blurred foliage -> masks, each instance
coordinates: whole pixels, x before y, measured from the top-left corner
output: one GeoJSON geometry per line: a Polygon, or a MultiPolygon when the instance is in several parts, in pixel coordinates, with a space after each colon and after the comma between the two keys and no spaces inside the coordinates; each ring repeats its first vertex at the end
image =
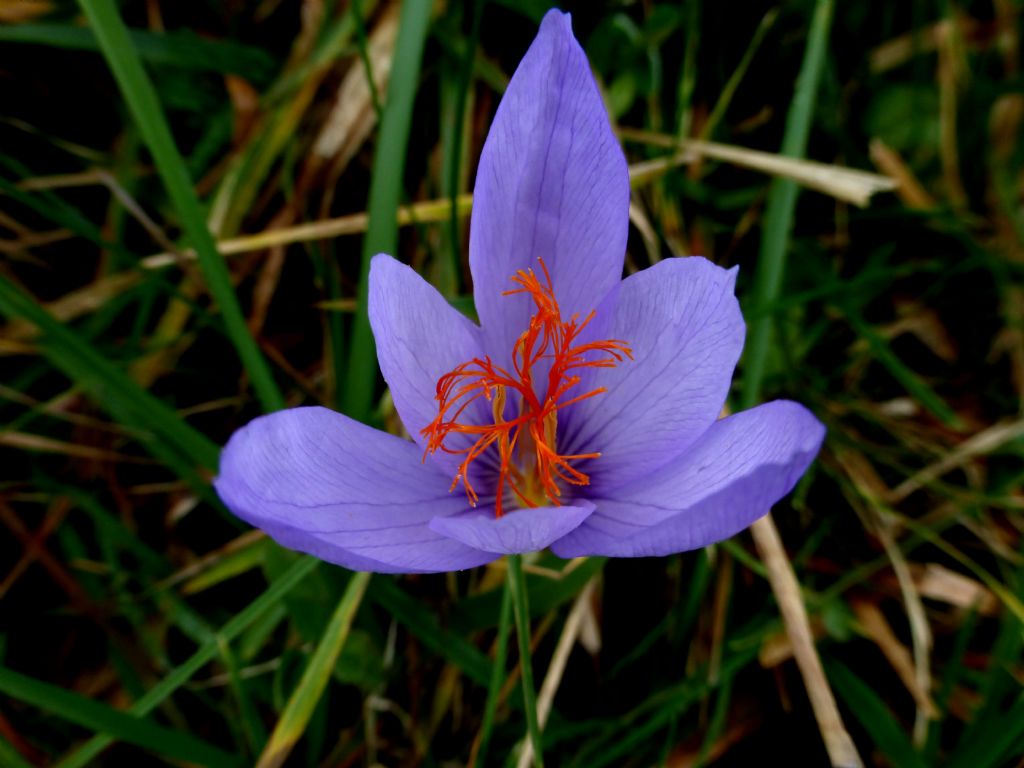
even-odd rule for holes
{"type": "MultiPolygon", "coordinates": [[[[152,80],[178,152],[160,156],[115,83],[95,31],[77,6],[63,0],[0,0],[0,356],[0,765],[252,764],[290,738],[289,765],[465,765],[488,740],[486,764],[502,764],[525,734],[516,651],[495,653],[503,611],[504,564],[459,574],[369,580],[283,551],[226,514],[209,488],[218,445],[262,408],[237,339],[246,327],[287,403],[365,404],[369,422],[401,430],[357,321],[364,249],[387,241],[461,308],[471,307],[464,195],[496,104],[549,2],[438,2],[425,14],[423,1],[202,3],[120,2],[132,55],[152,80]],[[222,286],[191,255],[197,222],[164,187],[161,174],[187,172],[227,269],[222,286]],[[222,308],[233,286],[245,325],[234,329],[222,308]],[[395,204],[433,202],[397,228],[395,204]],[[486,713],[492,678],[497,681],[493,731],[486,713]]],[[[766,307],[750,303],[771,178],[732,162],[688,153],[635,181],[627,269],[697,252],[740,271],[738,291],[751,324],[773,320],[762,395],[802,400],[830,427],[820,461],[775,515],[799,578],[826,673],[866,765],[1011,767],[1024,755],[1024,559],[1021,482],[1024,477],[1024,81],[1021,74],[1022,8],[1018,0],[836,4],[805,156],[823,164],[883,172],[898,184],[862,209],[816,190],[798,196],[781,296],[766,307]]],[[[585,613],[543,735],[549,765],[759,765],[768,753],[791,765],[825,765],[826,757],[764,570],[746,534],[712,549],[661,559],[564,562],[546,553],[525,561],[536,677],[542,681],[574,606],[585,613]]],[[[635,169],[674,157],[690,138],[779,153],[815,4],[602,1],[566,3],[635,169]]]]}

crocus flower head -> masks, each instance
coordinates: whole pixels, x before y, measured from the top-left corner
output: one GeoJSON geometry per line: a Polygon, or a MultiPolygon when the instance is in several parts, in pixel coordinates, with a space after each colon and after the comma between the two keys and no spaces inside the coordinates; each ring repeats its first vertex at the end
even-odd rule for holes
{"type": "Polygon", "coordinates": [[[372,260],[368,308],[382,372],[413,442],[379,431],[321,407],[296,408],[258,418],[236,433],[223,451],[216,489],[230,510],[286,546],[353,569],[383,572],[435,572],[475,567],[504,555],[551,548],[559,557],[663,555],[705,546],[743,530],[791,490],[819,450],[825,429],[804,407],[779,400],[719,420],[746,331],[734,293],[735,274],[698,257],[670,259],[622,280],[629,205],[629,174],[583,52],[572,35],[569,16],[552,10],[512,78],[483,148],[474,193],[469,252],[479,327],[457,312],[414,271],[384,254],[372,260]]]}

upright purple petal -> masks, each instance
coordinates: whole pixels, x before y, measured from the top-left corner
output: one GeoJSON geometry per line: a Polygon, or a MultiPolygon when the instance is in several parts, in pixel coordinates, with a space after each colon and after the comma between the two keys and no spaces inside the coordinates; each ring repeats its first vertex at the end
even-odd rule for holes
{"type": "Polygon", "coordinates": [[[421,463],[421,450],[414,444],[371,428],[322,407],[289,409],[256,419],[234,434],[222,453],[220,472],[214,483],[218,494],[234,514],[262,530],[283,545],[353,569],[383,572],[433,572],[468,568],[488,562],[496,557],[434,532],[428,525],[433,518],[457,514],[468,508],[462,493],[448,493],[450,481],[437,465],[421,463]]]}
{"type": "Polygon", "coordinates": [[[562,419],[560,445],[567,454],[600,452],[602,457],[586,464],[595,494],[647,474],[681,454],[715,422],[728,395],[733,371],[742,349],[745,327],[738,303],[734,296],[735,270],[727,271],[700,257],[669,259],[624,280],[616,294],[599,309],[596,320],[609,321],[600,315],[606,310],[613,316],[601,332],[629,343],[635,358],[610,369],[596,369],[577,387],[581,393],[602,385],[608,391],[573,406],[562,419]]]}
{"type": "Polygon", "coordinates": [[[434,518],[429,525],[431,529],[476,549],[502,554],[515,554],[542,550],[580,525],[594,510],[594,505],[586,500],[579,500],[570,505],[555,507],[523,508],[507,512],[501,518],[495,518],[493,508],[479,509],[459,515],[434,518]]]}
{"type": "MultiPolygon", "coordinates": [[[[371,263],[369,294],[369,316],[376,343],[379,364],[403,423],[413,439],[422,447],[426,443],[419,431],[437,417],[438,407],[435,396],[438,379],[459,365],[481,355],[478,327],[452,307],[436,290],[413,270],[387,255],[377,255],[371,263]]],[[[431,456],[453,476],[457,459],[439,450],[431,456]]],[[[451,448],[461,447],[456,435],[446,443],[451,448]]]]}
{"type": "Polygon", "coordinates": [[[476,306],[486,335],[488,351],[504,365],[516,338],[526,329],[532,306],[528,296],[501,297],[502,292],[513,287],[509,279],[518,269],[537,268],[541,256],[550,270],[556,295],[565,316],[592,311],[621,278],[628,226],[629,179],[627,167],[583,51],[572,35],[570,16],[552,10],[545,16],[538,35],[518,67],[503,98],[483,149],[476,179],[470,234],[470,258],[476,306]]]}
{"type": "Polygon", "coordinates": [[[681,458],[646,477],[593,499],[598,509],[577,528],[551,547],[561,558],[592,555],[631,557],[664,555],[697,548],[731,537],[768,512],[771,506],[789,492],[817,454],[825,431],[820,422],[802,406],[789,401],[775,401],[718,421],[681,458]]]}

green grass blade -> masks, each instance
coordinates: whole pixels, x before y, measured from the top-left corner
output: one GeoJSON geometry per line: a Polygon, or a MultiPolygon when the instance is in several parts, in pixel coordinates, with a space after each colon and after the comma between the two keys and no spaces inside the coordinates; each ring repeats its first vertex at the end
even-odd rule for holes
{"type": "Polygon", "coordinates": [[[533,680],[532,657],[530,649],[531,632],[528,599],[520,554],[507,556],[509,586],[515,619],[520,661],[521,683],[528,735],[533,749],[533,764],[539,768],[543,768],[542,736],[537,713],[536,694],[533,680]]]}
{"type": "MultiPolygon", "coordinates": [[[[37,192],[26,192],[8,179],[0,177],[0,192],[52,221],[82,237],[90,240],[102,247],[110,249],[122,256],[126,253],[118,245],[108,242],[97,227],[77,210],[63,202],[57,195],[37,192]]],[[[22,171],[27,177],[30,172],[22,167],[17,169],[22,171]]],[[[0,158],[0,164],[7,166],[11,164],[0,158]]]]}
{"type": "Polygon", "coordinates": [[[684,140],[690,137],[693,114],[693,96],[696,86],[697,78],[696,63],[698,50],[700,42],[700,22],[701,4],[697,2],[686,3],[685,40],[682,69],[678,86],[678,95],[679,111],[677,123],[677,136],[679,140],[684,140]]]}
{"type": "Polygon", "coordinates": [[[505,679],[509,630],[511,622],[512,606],[512,597],[510,581],[506,579],[499,612],[494,665],[488,689],[488,695],[483,715],[479,739],[479,745],[472,766],[485,766],[497,706],[503,684],[505,679]]]}
{"type": "Polygon", "coordinates": [[[716,695],[711,717],[707,727],[704,733],[695,768],[701,768],[708,764],[712,749],[722,736],[728,717],[733,685],[733,678],[731,674],[721,678],[716,695]]]}
{"type": "Polygon", "coordinates": [[[354,318],[349,355],[349,372],[342,400],[343,410],[354,418],[365,420],[371,411],[377,374],[374,343],[367,313],[370,258],[379,253],[397,254],[397,211],[401,197],[408,139],[413,116],[412,111],[432,4],[423,0],[403,0],[389,88],[381,122],[379,139],[375,154],[369,198],[369,225],[364,239],[358,298],[358,309],[354,318]]]}
{"type": "Polygon", "coordinates": [[[722,89],[708,118],[702,127],[698,138],[702,140],[710,140],[713,136],[714,130],[724,117],[729,106],[734,96],[749,68],[767,33],[773,26],[778,16],[778,9],[774,8],[767,12],[756,29],[753,37],[744,52],[740,62],[722,89]]]}
{"type": "Polygon", "coordinates": [[[63,484],[40,474],[39,479],[40,485],[48,488],[52,492],[67,496],[91,518],[98,537],[112,552],[128,552],[138,560],[139,566],[151,573],[162,577],[170,570],[170,563],[145,544],[138,536],[127,528],[123,520],[112,514],[92,495],[72,486],[63,484]]]}
{"type": "MultiPolygon", "coordinates": [[[[904,517],[901,522],[920,536],[968,569],[993,593],[1008,610],[996,646],[997,652],[1006,644],[1011,650],[1001,657],[1005,660],[1016,657],[1024,643],[1024,600],[1004,583],[995,577],[990,572],[960,550],[946,542],[939,533],[908,517],[904,517]]],[[[983,700],[988,703],[992,700],[986,695],[983,700]]],[[[996,690],[988,690],[986,694],[994,694],[996,690]]],[[[990,683],[994,683],[996,678],[990,678],[990,683]]]]}
{"type": "Polygon", "coordinates": [[[26,761],[16,749],[12,746],[2,737],[0,737],[0,764],[13,768],[32,768],[31,764],[26,761]]]}
{"type": "Polygon", "coordinates": [[[954,691],[964,676],[966,669],[964,662],[970,641],[978,624],[978,612],[972,609],[968,611],[963,622],[956,631],[943,673],[934,695],[934,700],[941,713],[938,717],[929,721],[927,738],[922,750],[923,759],[930,765],[936,764],[941,744],[942,731],[944,722],[949,716],[949,705],[954,691]]]}
{"type": "Polygon", "coordinates": [[[975,718],[982,723],[982,727],[972,733],[973,738],[969,740],[965,738],[958,746],[955,754],[946,762],[947,768],[997,768],[1010,765],[1021,758],[1021,746],[1024,742],[1024,698],[1019,698],[1011,707],[997,709],[988,716],[983,713],[976,713],[975,718]]]}
{"type": "MultiPolygon", "coordinates": [[[[747,308],[756,312],[775,301],[780,293],[799,186],[791,180],[776,178],[771,183],[763,226],[763,234],[752,294],[747,308]]],[[[834,0],[817,0],[796,90],[787,118],[781,154],[788,157],[804,158],[819,84],[823,71],[834,0]]],[[[764,316],[750,328],[746,345],[741,403],[744,409],[758,404],[772,333],[771,317],[764,316]]]]}
{"type": "MultiPolygon", "coordinates": [[[[292,144],[315,95],[316,85],[323,76],[322,69],[343,56],[354,30],[356,10],[353,6],[329,27],[323,44],[305,61],[291,59],[287,70],[263,99],[267,106],[261,124],[259,140],[249,142],[231,164],[210,204],[211,219],[218,221],[219,235],[224,236],[237,233],[244,219],[256,204],[259,195],[277,163],[281,162],[292,144]]],[[[365,13],[373,13],[372,6],[365,13]]]]}
{"type": "Polygon", "coordinates": [[[211,588],[258,567],[262,565],[268,549],[275,546],[270,539],[263,538],[227,554],[213,565],[192,577],[181,585],[181,592],[186,595],[192,595],[211,588]]]}
{"type": "MultiPolygon", "coordinates": [[[[217,635],[206,642],[187,660],[176,668],[129,709],[130,714],[138,716],[147,714],[164,701],[193,676],[200,669],[221,653],[221,641],[230,642],[266,613],[279,604],[285,595],[313,571],[319,563],[315,558],[305,557],[294,564],[259,597],[225,624],[217,635]]],[[[56,768],[82,768],[92,764],[94,760],[114,739],[109,736],[96,736],[58,764],[56,768]]]]}
{"type": "MultiPolygon", "coordinates": [[[[771,182],[764,218],[761,244],[752,295],[745,308],[750,316],[755,316],[776,302],[780,295],[796,208],[798,186],[793,180],[777,178],[771,182]]],[[[825,64],[835,0],[816,0],[794,95],[788,111],[781,150],[783,156],[797,158],[805,157],[818,92],[825,64]]],[[[750,325],[745,350],[740,406],[744,409],[752,408],[759,403],[773,331],[773,316],[766,313],[750,325]]],[[[855,765],[862,763],[846,730],[820,728],[832,762],[855,765]]],[[[781,603],[781,596],[797,584],[792,565],[783,554],[784,564],[780,574],[772,578],[772,589],[781,603]]],[[[831,693],[815,698],[815,715],[821,724],[826,720],[840,721],[831,693]]],[[[773,521],[768,516],[764,522],[755,523],[754,534],[759,543],[781,548],[773,521]]],[[[823,676],[817,654],[810,654],[809,663],[800,670],[809,678],[823,676]]],[[[806,609],[802,606],[795,621],[806,626],[806,609]]]]}
{"type": "Polygon", "coordinates": [[[827,665],[829,676],[837,693],[886,757],[888,764],[908,768],[926,768],[923,759],[908,739],[890,710],[873,689],[842,664],[833,661],[827,665]]]}
{"type": "Polygon", "coordinates": [[[284,407],[284,401],[265,360],[247,326],[232,285],[230,275],[209,231],[185,163],[177,149],[156,93],[141,64],[113,0],[80,0],[106,59],[153,158],[170,198],[178,212],[183,229],[195,248],[200,266],[207,280],[210,292],[220,307],[227,333],[251,379],[254,388],[265,410],[272,411],[284,407]]]}
{"type": "Polygon", "coordinates": [[[267,737],[265,730],[248,689],[248,682],[242,677],[239,661],[236,654],[225,639],[221,637],[217,638],[220,649],[220,656],[227,670],[229,678],[229,685],[233,693],[238,710],[238,726],[245,743],[247,757],[254,755],[265,742],[267,737]]]}
{"type": "Polygon", "coordinates": [[[372,574],[361,572],[353,574],[298,685],[293,692],[272,733],[257,763],[258,768],[276,768],[284,763],[291,750],[301,737],[334,671],[336,664],[372,574]]]}
{"type": "Polygon", "coordinates": [[[851,307],[846,306],[845,311],[848,321],[860,337],[866,341],[874,356],[907,391],[911,395],[942,422],[948,426],[957,429],[963,429],[963,422],[949,405],[893,352],[886,340],[866,323],[851,307]]]}
{"type": "Polygon", "coordinates": [[[366,28],[366,15],[362,7],[362,0],[353,0],[352,7],[357,47],[364,70],[372,107],[379,123],[383,109],[377,84],[373,70],[373,64],[369,55],[369,43],[366,28]]]}
{"type": "Polygon", "coordinates": [[[368,596],[383,607],[400,623],[407,627],[425,646],[438,653],[461,669],[469,678],[483,686],[489,685],[492,672],[492,662],[473,645],[460,636],[443,628],[434,613],[403,590],[394,579],[380,578],[372,581],[368,596]]]}
{"type": "MultiPolygon", "coordinates": [[[[265,82],[273,73],[277,65],[272,56],[265,50],[231,41],[209,40],[187,29],[160,33],[134,29],[128,31],[128,36],[138,57],[148,63],[169,65],[189,70],[239,74],[257,82],[265,82]]],[[[64,24],[39,23],[0,26],[0,42],[44,45],[50,48],[99,52],[100,47],[91,29],[64,24]]]]}
{"type": "Polygon", "coordinates": [[[212,767],[242,765],[239,758],[205,743],[186,733],[177,732],[138,717],[115,710],[105,705],[61,688],[20,674],[0,666],[0,691],[13,698],[30,704],[58,717],[170,758],[212,767]]]}
{"type": "MultiPolygon", "coordinates": [[[[620,765],[650,744],[658,731],[670,727],[672,720],[702,700],[717,687],[708,681],[707,666],[695,669],[688,679],[668,690],[660,691],[629,713],[617,719],[616,728],[602,728],[586,745],[569,765],[590,768],[600,768],[607,765],[620,765]]],[[[743,649],[722,660],[719,679],[730,679],[757,659],[756,649],[743,649]]]]}
{"type": "MultiPolygon", "coordinates": [[[[928,540],[956,559],[992,590],[1008,609],[1002,612],[999,628],[990,652],[986,671],[978,690],[979,704],[961,737],[957,752],[961,765],[969,763],[976,744],[991,747],[991,742],[997,732],[998,722],[1005,712],[1007,698],[1017,697],[1016,707],[1020,705],[1020,682],[1010,671],[1018,667],[1024,651],[1024,569],[1018,569],[1009,585],[1016,584],[1015,589],[997,580],[975,562],[937,536],[927,536],[928,540]]],[[[923,526],[917,525],[918,530],[924,531],[923,526]]]]}
{"type": "Polygon", "coordinates": [[[11,318],[21,318],[35,325],[41,333],[37,343],[41,352],[52,364],[85,390],[99,404],[110,411],[119,422],[142,433],[137,436],[158,457],[174,464],[179,471],[191,475],[196,465],[209,469],[216,468],[219,449],[213,442],[184,422],[172,408],[146,391],[96,351],[75,332],[61,324],[16,286],[0,276],[0,313],[11,318]]]}
{"type": "Polygon", "coordinates": [[[462,251],[460,233],[462,224],[458,212],[457,202],[461,192],[462,172],[465,161],[464,136],[473,129],[466,121],[467,108],[473,84],[474,62],[479,42],[481,21],[486,0],[473,0],[463,6],[470,19],[470,30],[465,42],[465,50],[458,67],[458,74],[451,85],[454,95],[453,108],[442,126],[442,133],[447,127],[447,140],[443,140],[446,171],[442,181],[442,194],[450,200],[451,214],[448,224],[448,253],[442,254],[439,274],[439,287],[443,295],[450,297],[458,295],[462,281],[461,258],[462,251]]]}
{"type": "MultiPolygon", "coordinates": [[[[590,557],[558,579],[532,574],[526,575],[526,587],[531,618],[538,618],[574,599],[593,576],[602,570],[608,559],[601,557],[590,557]]],[[[504,589],[495,589],[459,601],[452,609],[448,624],[456,632],[469,633],[495,627],[502,600],[504,589]]]]}

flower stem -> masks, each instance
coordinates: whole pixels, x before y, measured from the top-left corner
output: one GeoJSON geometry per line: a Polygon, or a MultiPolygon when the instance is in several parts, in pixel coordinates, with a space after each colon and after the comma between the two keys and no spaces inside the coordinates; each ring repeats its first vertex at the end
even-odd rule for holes
{"type": "Polygon", "coordinates": [[[527,722],[528,735],[533,747],[535,767],[543,768],[540,727],[538,721],[535,690],[533,680],[532,661],[530,647],[530,621],[525,583],[520,555],[508,555],[508,584],[515,615],[520,658],[524,704],[527,722]]]}
{"type": "Polygon", "coordinates": [[[507,578],[500,608],[496,640],[495,659],[491,678],[489,683],[488,692],[476,753],[471,762],[472,766],[486,766],[486,759],[495,715],[505,677],[509,631],[512,611],[512,578],[507,578]]]}

